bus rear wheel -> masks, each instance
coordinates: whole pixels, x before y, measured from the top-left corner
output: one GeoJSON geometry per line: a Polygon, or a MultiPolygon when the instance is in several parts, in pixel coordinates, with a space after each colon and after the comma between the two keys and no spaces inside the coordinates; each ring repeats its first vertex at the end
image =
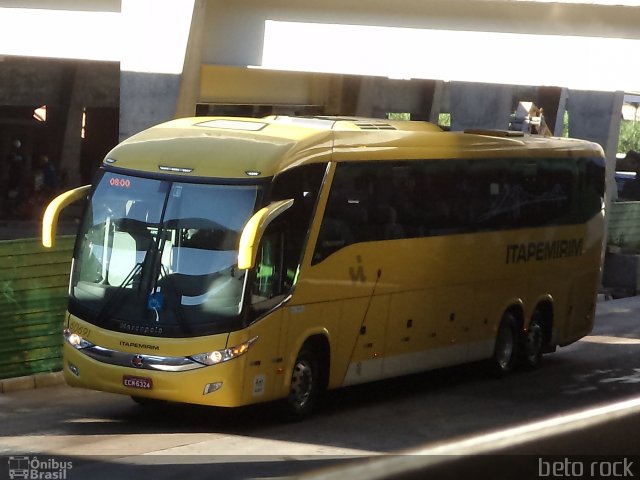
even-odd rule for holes
{"type": "Polygon", "coordinates": [[[293,367],[289,394],[285,402],[285,419],[291,421],[299,421],[309,416],[314,410],[318,402],[322,390],[321,381],[320,362],[314,350],[306,346],[301,349],[298,355],[293,367]]]}
{"type": "Polygon", "coordinates": [[[512,372],[515,368],[518,358],[518,354],[517,356],[519,341],[517,323],[515,316],[511,312],[507,312],[503,317],[497,333],[492,362],[492,370],[498,376],[504,376],[512,372]]]}

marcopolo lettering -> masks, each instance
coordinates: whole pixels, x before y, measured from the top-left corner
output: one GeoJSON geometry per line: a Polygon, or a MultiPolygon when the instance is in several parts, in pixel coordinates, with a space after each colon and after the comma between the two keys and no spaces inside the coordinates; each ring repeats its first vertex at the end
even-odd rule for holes
{"type": "Polygon", "coordinates": [[[581,256],[583,253],[583,238],[577,238],[575,239],[567,239],[548,241],[533,242],[507,245],[506,250],[506,263],[510,264],[525,263],[533,261],[546,261],[581,256]]]}
{"type": "Polygon", "coordinates": [[[161,327],[150,326],[138,325],[132,325],[124,322],[120,322],[120,331],[127,333],[131,333],[149,335],[162,335],[163,331],[161,327]]]}

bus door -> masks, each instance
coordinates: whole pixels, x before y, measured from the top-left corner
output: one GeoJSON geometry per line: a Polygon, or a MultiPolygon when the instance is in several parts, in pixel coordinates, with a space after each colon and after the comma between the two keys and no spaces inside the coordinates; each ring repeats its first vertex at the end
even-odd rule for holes
{"type": "Polygon", "coordinates": [[[437,329],[432,311],[433,307],[433,292],[421,290],[416,292],[404,292],[393,294],[391,304],[386,337],[384,372],[385,377],[405,374],[419,371],[425,369],[426,352],[431,351],[437,346],[437,329]]]}
{"type": "Polygon", "coordinates": [[[468,344],[473,332],[471,323],[473,310],[474,289],[470,286],[452,286],[433,289],[433,317],[435,328],[437,351],[437,358],[429,359],[434,363],[429,367],[436,367],[456,364],[466,361],[468,354],[468,344]]]}
{"type": "Polygon", "coordinates": [[[345,381],[346,385],[361,383],[381,379],[383,360],[385,353],[385,339],[390,299],[390,295],[380,295],[367,298],[362,298],[344,301],[343,308],[343,318],[362,318],[357,335],[345,381]]]}
{"type": "Polygon", "coordinates": [[[384,377],[413,373],[425,370],[464,362],[467,358],[469,340],[472,333],[471,322],[472,306],[473,288],[456,286],[437,288],[415,292],[396,293],[392,298],[387,333],[384,368],[384,377]]]}

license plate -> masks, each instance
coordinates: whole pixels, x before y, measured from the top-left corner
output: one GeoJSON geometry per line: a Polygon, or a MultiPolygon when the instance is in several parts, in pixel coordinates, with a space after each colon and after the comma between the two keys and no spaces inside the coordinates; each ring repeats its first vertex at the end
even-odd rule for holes
{"type": "Polygon", "coordinates": [[[126,387],[144,389],[152,389],[153,387],[152,378],[131,376],[125,375],[123,378],[123,385],[126,387]]]}

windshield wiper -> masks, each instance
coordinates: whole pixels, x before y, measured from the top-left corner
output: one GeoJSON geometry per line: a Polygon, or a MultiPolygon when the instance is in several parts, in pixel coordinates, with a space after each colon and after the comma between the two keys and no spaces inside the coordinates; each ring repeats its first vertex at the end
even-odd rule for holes
{"type": "MultiPolygon", "coordinates": [[[[185,319],[184,311],[181,302],[178,302],[175,311],[177,320],[180,327],[183,333],[191,333],[191,329],[188,323],[185,319]]],[[[175,296],[177,298],[181,295],[175,285],[175,281],[168,272],[165,266],[161,263],[160,267],[163,275],[164,283],[168,288],[175,296]]],[[[157,290],[157,284],[156,287],[157,290]]]]}
{"type": "Polygon", "coordinates": [[[121,283],[111,295],[103,307],[98,314],[95,322],[100,323],[111,313],[112,308],[115,303],[122,295],[122,294],[126,289],[133,281],[133,278],[141,271],[142,267],[142,262],[138,262],[132,269],[121,283]]]}

